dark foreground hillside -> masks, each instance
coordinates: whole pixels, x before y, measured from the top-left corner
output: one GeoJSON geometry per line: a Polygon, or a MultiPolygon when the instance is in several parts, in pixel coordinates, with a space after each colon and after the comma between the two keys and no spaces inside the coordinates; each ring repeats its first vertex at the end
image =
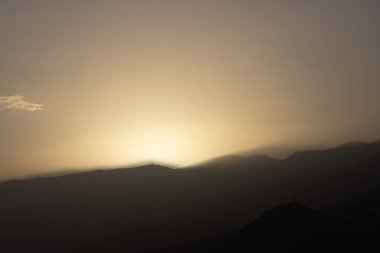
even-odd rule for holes
{"type": "MultiPolygon", "coordinates": [[[[192,253],[215,252],[231,253],[256,252],[376,252],[380,246],[380,240],[378,236],[380,232],[380,218],[379,213],[363,214],[348,217],[329,212],[315,210],[296,203],[285,203],[266,211],[257,219],[237,232],[214,238],[189,245],[155,252],[156,253],[192,253]]],[[[375,202],[380,204],[380,197],[375,202]]],[[[351,212],[347,208],[346,212],[351,212]]]]}
{"type": "MultiPolygon", "coordinates": [[[[227,251],[233,244],[249,246],[243,239],[250,229],[240,229],[254,220],[265,210],[282,203],[297,200],[298,202],[319,210],[345,203],[349,200],[373,191],[380,187],[380,142],[365,144],[346,145],[327,150],[299,152],[284,160],[276,160],[266,156],[250,156],[246,157],[230,156],[218,159],[190,168],[176,170],[156,165],[148,165],[136,168],[86,172],[56,177],[9,181],[0,184],[0,241],[2,251],[11,253],[34,252],[82,252],[138,252],[156,250],[185,245],[214,238],[213,243],[220,246],[220,235],[224,238],[234,236],[234,240],[223,240],[231,243],[222,249],[227,251]],[[235,231],[240,231],[241,236],[236,237],[235,231]]],[[[287,212],[284,207],[316,214],[310,222],[322,224],[317,218],[322,219],[332,228],[340,224],[347,224],[339,218],[326,218],[318,212],[292,205],[286,205],[279,209],[278,213],[287,212]]],[[[254,234],[268,239],[279,235],[261,234],[260,229],[254,229],[254,234]]],[[[252,224],[255,228],[264,216],[252,224]]],[[[272,224],[268,228],[279,229],[272,224]]],[[[260,247],[257,242],[251,247],[260,247]]],[[[344,208],[338,212],[347,212],[344,208]]]]}

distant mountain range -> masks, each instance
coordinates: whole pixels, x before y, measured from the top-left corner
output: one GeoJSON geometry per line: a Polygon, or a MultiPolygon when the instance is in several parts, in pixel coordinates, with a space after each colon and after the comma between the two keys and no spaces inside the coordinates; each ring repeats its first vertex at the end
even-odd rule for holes
{"type": "MultiPolygon", "coordinates": [[[[240,250],[239,245],[261,249],[256,238],[265,237],[269,242],[279,235],[265,235],[262,229],[277,230],[273,225],[256,225],[270,217],[265,215],[252,223],[263,211],[285,202],[297,202],[275,208],[274,214],[298,212],[311,213],[315,214],[311,222],[319,223],[320,217],[327,220],[327,227],[333,227],[336,221],[324,216],[331,216],[330,212],[345,213],[349,206],[362,205],[360,199],[370,198],[374,191],[380,187],[380,142],[372,143],[350,143],[333,149],[298,152],[285,159],[279,160],[264,155],[242,156],[227,156],[212,160],[196,166],[182,169],[172,169],[154,164],[133,168],[91,171],[55,177],[8,181],[0,184],[0,236],[1,248],[6,252],[132,252],[150,251],[192,244],[197,241],[205,241],[220,247],[219,239],[229,237],[229,245],[223,245],[223,250],[233,249],[240,250]],[[255,231],[253,237],[243,235],[249,231],[255,231]],[[254,229],[242,228],[251,223],[254,229]],[[233,238],[250,238],[250,242],[233,238]],[[312,207],[310,209],[295,203],[299,203],[312,207]],[[323,213],[314,210],[326,209],[323,213]]],[[[292,225],[287,226],[283,229],[291,229],[292,225]]],[[[286,236],[282,239],[291,242],[286,236]]],[[[301,244],[298,249],[305,249],[301,244]]]]}

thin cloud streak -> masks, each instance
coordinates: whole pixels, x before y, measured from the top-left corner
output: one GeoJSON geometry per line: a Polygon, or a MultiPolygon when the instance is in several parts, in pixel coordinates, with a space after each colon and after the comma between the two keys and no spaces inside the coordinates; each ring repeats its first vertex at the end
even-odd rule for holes
{"type": "Polygon", "coordinates": [[[17,94],[16,94],[12,96],[1,96],[0,99],[0,109],[6,109],[24,111],[40,111],[44,110],[45,105],[26,101],[24,96],[17,94]]]}

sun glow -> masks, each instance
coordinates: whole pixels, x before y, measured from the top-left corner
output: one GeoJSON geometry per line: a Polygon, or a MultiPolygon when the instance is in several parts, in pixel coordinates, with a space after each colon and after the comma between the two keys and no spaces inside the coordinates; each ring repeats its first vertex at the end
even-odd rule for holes
{"type": "Polygon", "coordinates": [[[141,140],[136,143],[135,150],[136,156],[147,159],[151,161],[162,162],[169,162],[175,160],[176,157],[182,157],[184,151],[183,149],[184,139],[182,138],[176,133],[172,131],[166,131],[154,129],[150,129],[145,132],[142,136],[141,140]]]}
{"type": "Polygon", "coordinates": [[[157,127],[150,128],[141,129],[130,134],[126,133],[120,134],[114,134],[101,137],[96,137],[99,141],[102,148],[98,153],[100,157],[94,158],[104,161],[101,163],[124,165],[132,163],[148,163],[152,162],[159,163],[167,163],[175,165],[181,165],[181,161],[187,162],[188,155],[186,147],[189,140],[185,135],[173,129],[169,129],[157,127]]]}

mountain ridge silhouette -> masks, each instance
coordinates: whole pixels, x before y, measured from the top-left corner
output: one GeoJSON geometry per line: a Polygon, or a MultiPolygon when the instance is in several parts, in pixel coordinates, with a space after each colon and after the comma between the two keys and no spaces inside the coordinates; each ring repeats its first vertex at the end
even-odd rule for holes
{"type": "Polygon", "coordinates": [[[241,157],[237,156],[187,168],[174,169],[152,164],[138,167],[84,172],[62,176],[9,181],[0,184],[0,225],[2,229],[0,240],[4,249],[8,252],[87,252],[138,252],[163,248],[199,241],[231,231],[236,231],[256,218],[265,210],[279,203],[288,202],[296,197],[302,203],[317,209],[322,209],[339,204],[348,200],[376,189],[380,183],[380,142],[359,145],[352,145],[326,150],[301,152],[286,159],[277,160],[263,156],[241,157]]]}
{"type": "Polygon", "coordinates": [[[152,252],[159,253],[185,253],[221,252],[225,253],[256,252],[328,252],[354,251],[359,252],[372,252],[380,246],[377,236],[380,231],[380,213],[377,211],[376,215],[368,216],[368,213],[357,212],[348,216],[345,214],[353,208],[352,203],[357,204],[358,200],[366,200],[367,206],[380,206],[380,187],[379,189],[346,202],[331,209],[321,210],[314,209],[295,202],[282,203],[263,212],[257,219],[235,232],[186,245],[179,246],[152,252]]]}

